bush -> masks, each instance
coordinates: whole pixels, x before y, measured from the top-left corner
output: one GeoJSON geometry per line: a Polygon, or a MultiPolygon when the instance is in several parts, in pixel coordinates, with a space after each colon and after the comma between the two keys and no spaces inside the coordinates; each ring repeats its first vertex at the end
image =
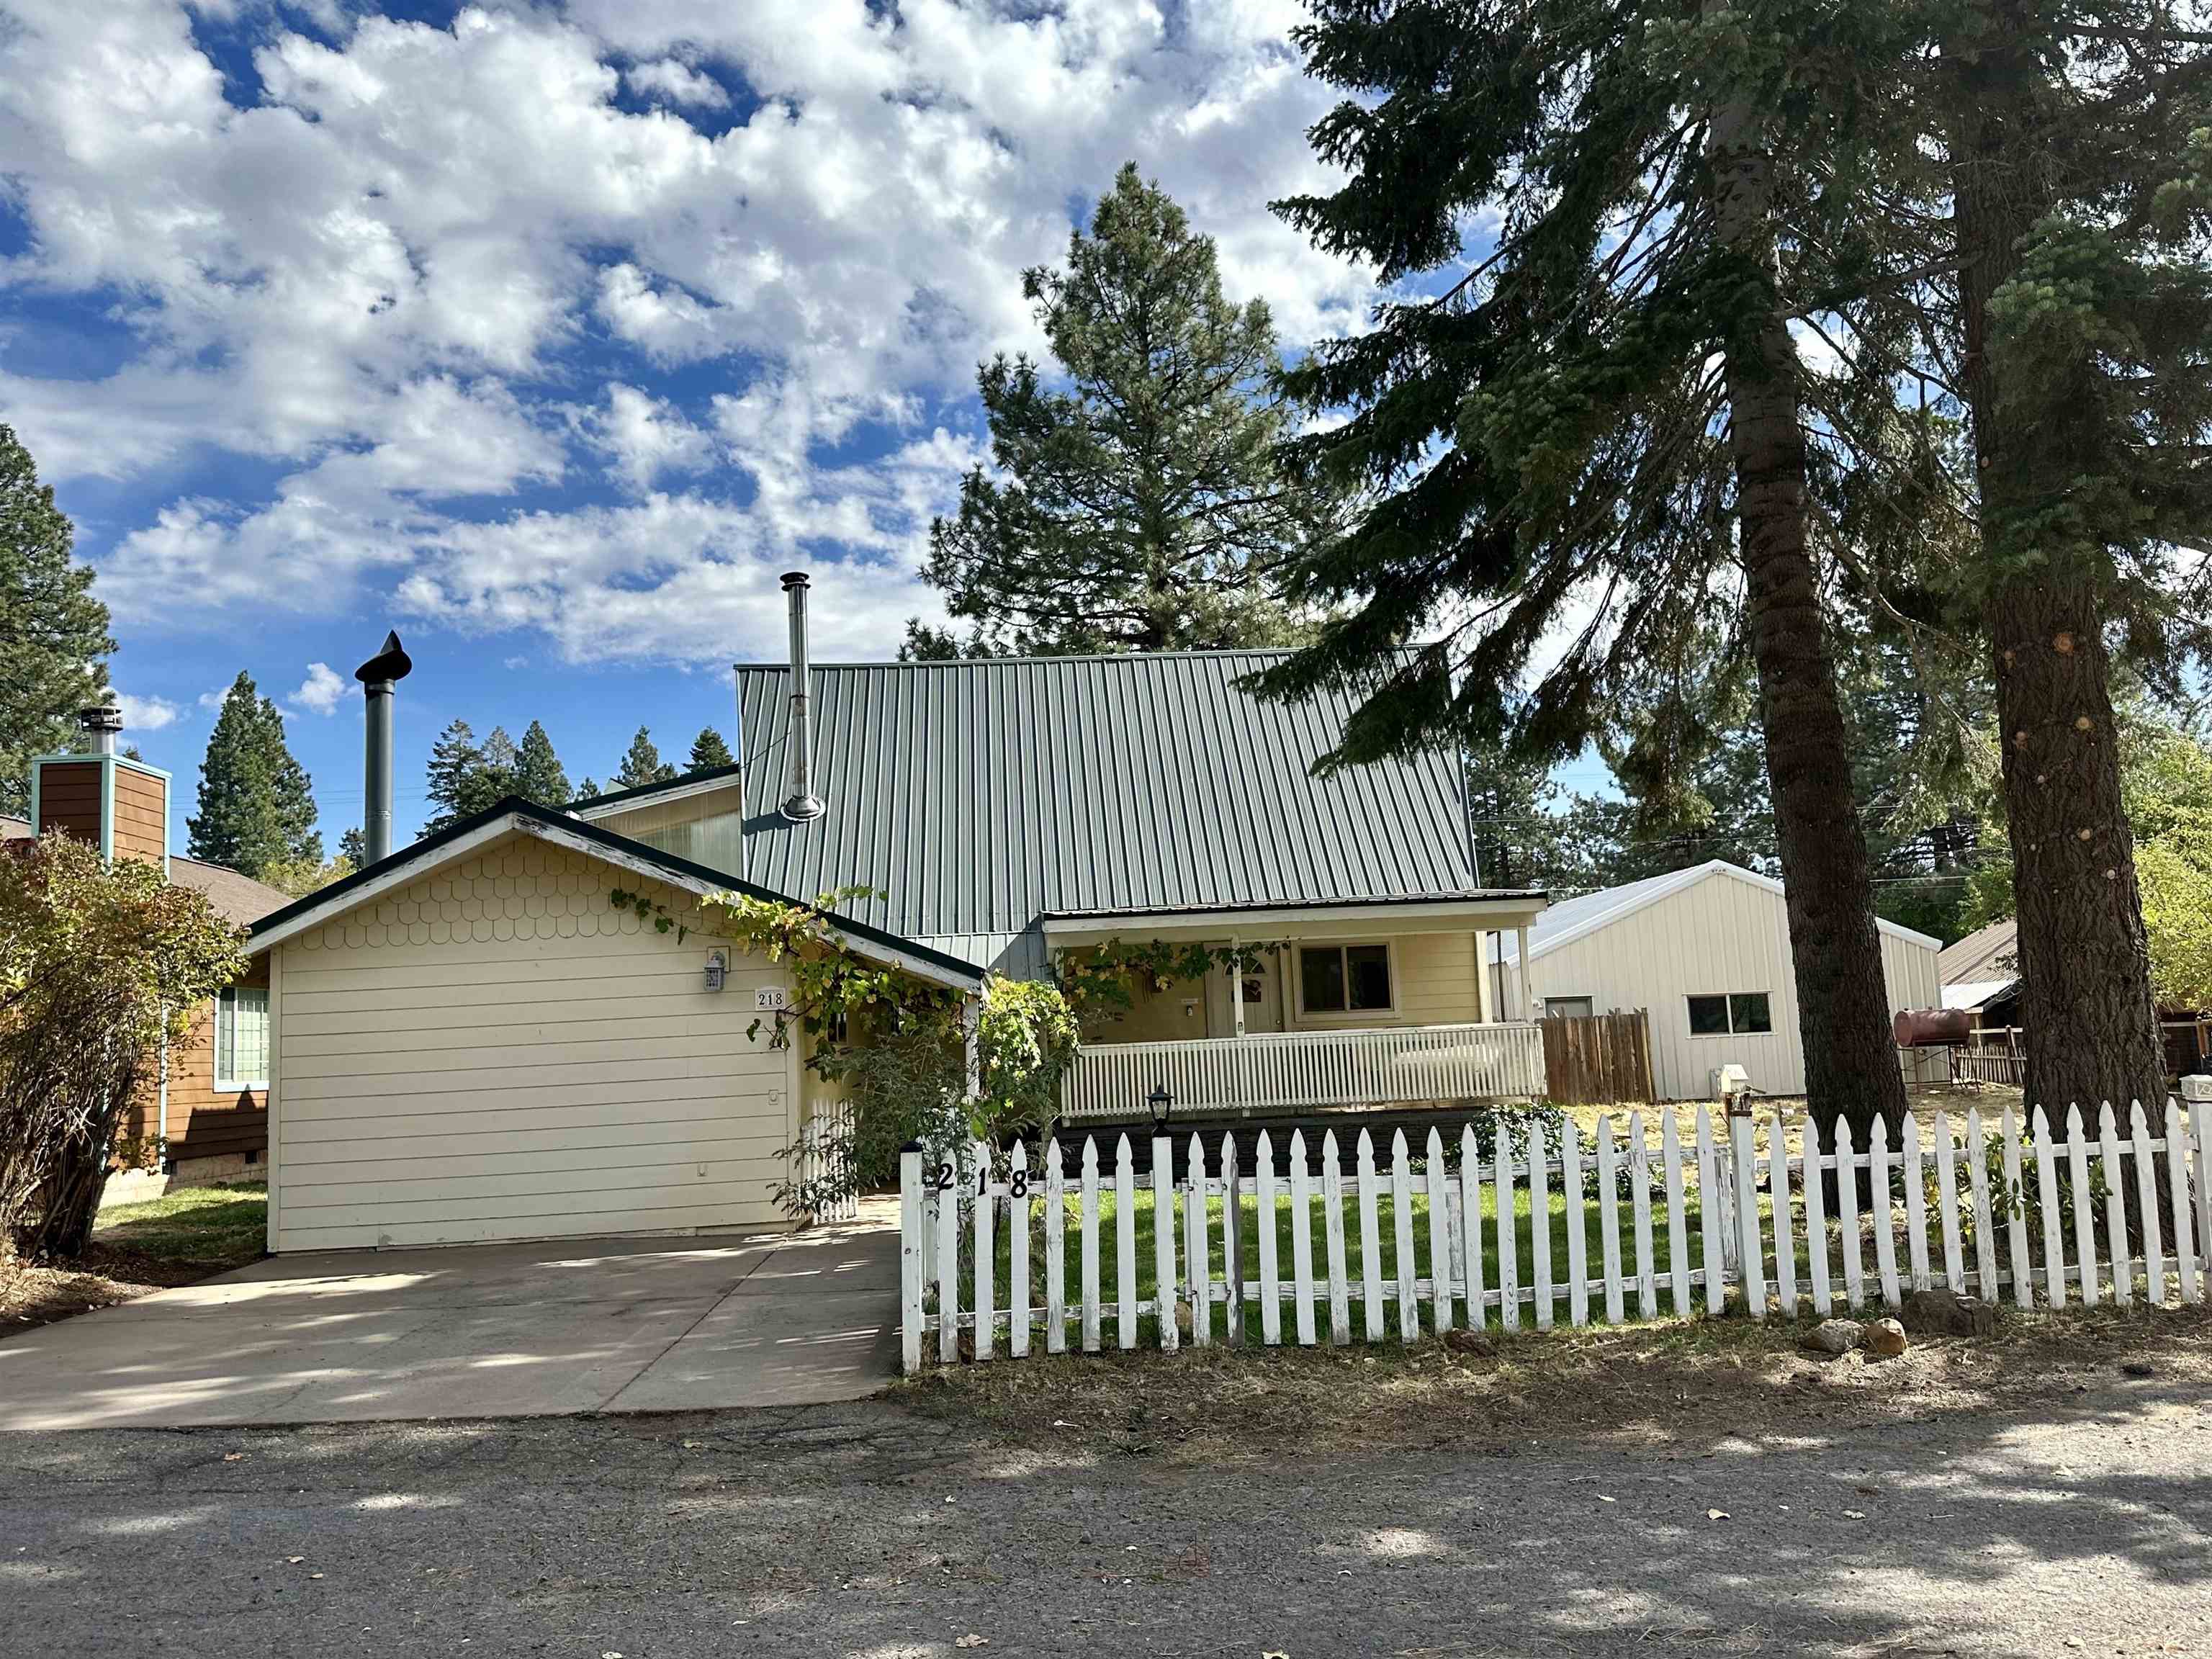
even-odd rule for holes
{"type": "Polygon", "coordinates": [[[124,1108],[153,1084],[162,1037],[184,1038],[192,1011],[245,969],[244,933],[226,923],[198,891],[169,884],[156,866],[130,859],[106,866],[95,848],[53,834],[17,855],[0,856],[0,1237],[34,1259],[74,1257],[86,1246],[124,1108]]]}
{"type": "MultiPolygon", "coordinates": [[[[1056,1109],[1059,1083],[1078,1042],[1075,1018],[1060,989],[1048,982],[994,978],[987,982],[978,1034],[981,1092],[975,1102],[966,1100],[966,1044],[957,1012],[888,1010],[853,1041],[817,1042],[809,1066],[825,1081],[842,1085],[852,1109],[852,1129],[833,1139],[826,1172],[809,1177],[793,1173],[776,1188],[776,1202],[788,1215],[811,1214],[853,1195],[894,1183],[903,1145],[919,1141],[928,1163],[951,1161],[970,1179],[969,1145],[976,1140],[994,1147],[1010,1137],[1036,1133],[1056,1109]]],[[[795,1146],[786,1151],[787,1167],[795,1171],[805,1167],[795,1146]]]]}

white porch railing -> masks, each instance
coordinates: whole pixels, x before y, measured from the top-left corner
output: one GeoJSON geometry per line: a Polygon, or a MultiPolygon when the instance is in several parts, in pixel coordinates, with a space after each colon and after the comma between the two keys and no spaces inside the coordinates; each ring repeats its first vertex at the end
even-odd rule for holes
{"type": "Polygon", "coordinates": [[[1347,1107],[1539,1097],[1546,1087],[1541,1034],[1533,1023],[1492,1023],[1251,1035],[1228,1038],[1082,1046],[1062,1080],[1061,1112],[1067,1121],[1145,1117],[1146,1096],[1162,1085],[1173,1095],[1178,1112],[1347,1107]]]}

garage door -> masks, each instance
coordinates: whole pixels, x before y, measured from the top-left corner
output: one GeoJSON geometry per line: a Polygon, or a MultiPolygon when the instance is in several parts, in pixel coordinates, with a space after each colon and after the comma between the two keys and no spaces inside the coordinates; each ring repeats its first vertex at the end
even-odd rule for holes
{"type": "MultiPolygon", "coordinates": [[[[758,988],[787,986],[782,971],[733,950],[727,988],[708,993],[703,971],[712,939],[693,932],[683,941],[609,902],[611,887],[639,888],[639,878],[568,850],[518,837],[279,946],[272,1002],[276,1039],[271,1133],[272,1203],[277,1249],[293,1250],[682,1230],[773,1221],[778,1151],[795,1135],[795,1057],[747,1034],[758,988]]],[[[685,902],[672,889],[659,895],[672,909],[685,902]]]]}

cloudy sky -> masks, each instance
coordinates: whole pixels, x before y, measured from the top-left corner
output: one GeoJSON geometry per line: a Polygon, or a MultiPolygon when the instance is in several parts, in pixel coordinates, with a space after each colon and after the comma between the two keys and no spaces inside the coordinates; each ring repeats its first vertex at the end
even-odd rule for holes
{"type": "Polygon", "coordinates": [[[1036,344],[1017,273],[1062,254],[1071,226],[1127,158],[1162,181],[1218,241],[1231,294],[1266,296],[1291,347],[1356,325],[1371,290],[1362,271],[1316,253],[1267,213],[1268,198],[1322,181],[1303,131],[1328,100],[1286,44],[1296,0],[621,0],[374,6],[349,0],[0,0],[0,407],[73,517],[123,643],[113,669],[139,745],[191,794],[216,696],[243,668],[285,708],[332,840],[360,815],[358,709],[350,671],[397,625],[418,664],[401,698],[401,823],[420,817],[422,762],[445,722],[546,724],[573,777],[606,778],[640,720],[678,755],[703,723],[731,727],[730,661],[782,655],[779,572],[812,568],[818,659],[888,656],[908,615],[936,613],[915,575],[929,520],[982,452],[973,377],[979,357],[1036,344]]]}

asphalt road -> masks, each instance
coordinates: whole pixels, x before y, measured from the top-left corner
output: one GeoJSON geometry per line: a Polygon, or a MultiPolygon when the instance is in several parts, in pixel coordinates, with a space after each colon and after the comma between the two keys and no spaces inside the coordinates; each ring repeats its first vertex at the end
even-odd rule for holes
{"type": "Polygon", "coordinates": [[[10,1655],[548,1654],[598,1659],[725,1654],[890,1656],[990,1652],[1115,1654],[2212,1653],[2212,1390],[2117,1375],[2049,1415],[1967,1410],[1872,1431],[1742,1441],[1721,1431],[1636,1450],[1568,1441],[1421,1449],[1330,1463],[1278,1448],[1208,1467],[1170,1443],[1137,1451],[1065,1431],[1036,1448],[993,1444],[884,1403],[687,1417],[0,1436],[0,1650],[10,1655]]]}

